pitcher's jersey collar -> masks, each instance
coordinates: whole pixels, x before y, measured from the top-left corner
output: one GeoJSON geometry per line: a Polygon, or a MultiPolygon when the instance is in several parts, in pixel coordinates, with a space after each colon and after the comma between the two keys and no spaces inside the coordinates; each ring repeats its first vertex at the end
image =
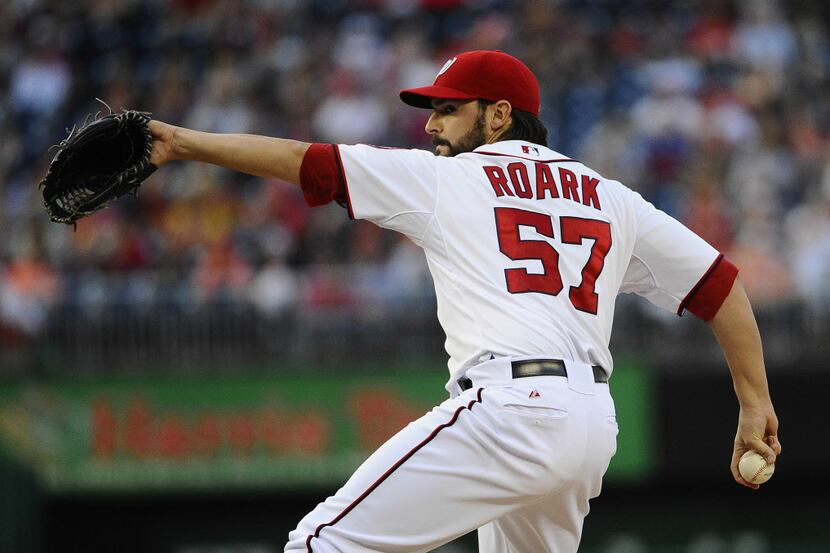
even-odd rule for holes
{"type": "Polygon", "coordinates": [[[521,159],[540,162],[569,161],[575,161],[567,156],[543,146],[529,142],[520,140],[507,140],[489,144],[485,144],[473,150],[473,153],[488,155],[517,157],[521,159]]]}

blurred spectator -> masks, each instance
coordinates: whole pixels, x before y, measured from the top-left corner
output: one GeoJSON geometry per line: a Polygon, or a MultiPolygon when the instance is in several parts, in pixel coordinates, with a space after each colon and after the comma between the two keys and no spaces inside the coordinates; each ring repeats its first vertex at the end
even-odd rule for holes
{"type": "Polygon", "coordinates": [[[8,106],[13,117],[22,130],[26,139],[24,143],[23,160],[30,161],[38,154],[36,146],[48,141],[58,111],[66,102],[72,83],[71,74],[67,61],[57,47],[58,22],[52,17],[43,15],[34,17],[28,21],[26,33],[26,47],[12,69],[9,79],[8,96],[8,106]]]}
{"type": "Polygon", "coordinates": [[[816,188],[814,193],[808,195],[808,202],[792,210],[786,221],[787,231],[792,248],[789,252],[788,258],[793,265],[795,289],[798,295],[813,312],[826,312],[830,307],[830,256],[830,162],[824,168],[820,186],[816,188]]]}
{"type": "Polygon", "coordinates": [[[60,275],[46,263],[39,259],[32,245],[28,251],[22,253],[6,267],[0,266],[0,324],[21,338],[33,338],[44,327],[50,309],[59,298],[61,291],[60,275]]]}
{"type": "Polygon", "coordinates": [[[686,205],[686,211],[683,221],[688,227],[720,251],[727,252],[732,249],[734,237],[734,214],[726,200],[722,184],[717,181],[717,175],[706,166],[702,161],[696,174],[690,176],[692,190],[688,197],[686,205]]]}
{"type": "Polygon", "coordinates": [[[204,88],[196,103],[191,109],[185,122],[186,126],[210,132],[225,133],[241,133],[250,132],[253,122],[253,114],[245,103],[239,84],[244,80],[237,64],[238,60],[224,57],[217,60],[216,64],[211,70],[204,88]]]}
{"type": "Polygon", "coordinates": [[[285,314],[297,303],[299,286],[298,288],[297,277],[293,271],[278,259],[272,259],[263,267],[259,271],[250,286],[248,298],[260,312],[270,317],[277,317],[285,314]]]}
{"type": "Polygon", "coordinates": [[[203,301],[238,301],[246,296],[248,285],[252,278],[252,271],[250,266],[229,238],[219,238],[210,244],[198,258],[195,269],[193,283],[197,299],[203,301]]]}
{"type": "Polygon", "coordinates": [[[346,70],[339,70],[331,76],[329,84],[329,93],[317,110],[313,117],[313,128],[323,141],[339,143],[363,143],[378,144],[387,131],[388,116],[384,104],[376,96],[359,90],[358,76],[346,70]]]}
{"type": "Polygon", "coordinates": [[[774,73],[783,73],[796,58],[797,46],[790,24],[784,20],[777,0],[741,0],[740,7],[743,16],[736,29],[733,41],[733,49],[737,59],[751,67],[774,73]]]}

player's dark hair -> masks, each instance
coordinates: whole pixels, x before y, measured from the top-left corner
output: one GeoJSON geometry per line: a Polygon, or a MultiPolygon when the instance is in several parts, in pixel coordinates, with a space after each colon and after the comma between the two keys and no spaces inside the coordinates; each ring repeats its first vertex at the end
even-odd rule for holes
{"type": "MultiPolygon", "coordinates": [[[[548,131],[539,118],[528,112],[514,108],[511,113],[512,121],[510,126],[500,138],[503,140],[521,140],[544,146],[548,146],[548,131]]],[[[479,99],[478,102],[480,111],[481,110],[496,102],[479,99]]]]}

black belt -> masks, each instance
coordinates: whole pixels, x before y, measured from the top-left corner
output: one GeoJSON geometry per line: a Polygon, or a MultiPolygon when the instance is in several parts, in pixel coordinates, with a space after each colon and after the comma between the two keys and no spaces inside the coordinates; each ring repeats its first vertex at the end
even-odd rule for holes
{"type": "MultiPolygon", "coordinates": [[[[564,361],[557,359],[540,359],[536,360],[526,360],[512,361],[512,374],[513,378],[517,378],[541,376],[556,376],[567,377],[567,372],[564,361]]],[[[595,383],[604,383],[608,382],[608,376],[602,367],[594,364],[592,368],[595,383]]],[[[468,377],[463,377],[458,380],[459,387],[463,390],[467,390],[473,387],[473,383],[468,377]]]]}

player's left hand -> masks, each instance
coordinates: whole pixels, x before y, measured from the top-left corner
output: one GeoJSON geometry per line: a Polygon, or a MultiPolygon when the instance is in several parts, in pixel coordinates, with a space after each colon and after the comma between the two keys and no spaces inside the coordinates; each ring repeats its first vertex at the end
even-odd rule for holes
{"type": "Polygon", "coordinates": [[[754,489],[759,489],[759,485],[750,483],[742,478],[738,469],[738,463],[741,457],[746,451],[753,450],[762,455],[769,464],[774,464],[782,449],[777,436],[778,430],[778,420],[771,403],[757,407],[742,406],[740,411],[737,431],[735,439],[731,464],[731,469],[735,481],[744,486],[754,489]]]}
{"type": "Polygon", "coordinates": [[[176,133],[177,127],[156,120],[152,120],[148,122],[148,127],[153,139],[153,147],[150,161],[158,167],[174,159],[173,152],[173,142],[176,133]]]}

